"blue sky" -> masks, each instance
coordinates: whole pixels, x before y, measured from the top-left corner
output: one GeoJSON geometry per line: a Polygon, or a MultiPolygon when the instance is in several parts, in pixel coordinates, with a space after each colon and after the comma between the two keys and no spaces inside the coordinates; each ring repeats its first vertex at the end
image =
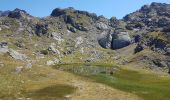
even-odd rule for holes
{"type": "Polygon", "coordinates": [[[113,17],[111,16],[116,16],[117,18],[121,18],[127,14],[132,12],[138,9],[143,5],[145,4],[149,4],[152,2],[169,3],[170,5],[170,0],[1,0],[0,6],[0,10],[4,11],[5,10],[12,10],[16,8],[19,8],[25,10],[29,13],[34,16],[43,17],[50,15],[50,14],[54,8],[60,8],[73,7],[76,9],[83,10],[96,13],[98,15],[103,15],[108,18],[113,17]]]}

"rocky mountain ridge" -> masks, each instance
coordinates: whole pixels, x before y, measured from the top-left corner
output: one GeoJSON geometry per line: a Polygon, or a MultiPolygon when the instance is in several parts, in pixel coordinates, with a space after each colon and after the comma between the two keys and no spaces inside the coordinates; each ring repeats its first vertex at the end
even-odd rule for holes
{"type": "MultiPolygon", "coordinates": [[[[79,60],[86,62],[91,62],[105,59],[111,56],[111,60],[113,60],[115,55],[113,55],[108,52],[104,52],[99,49],[104,48],[118,50],[124,48],[130,49],[130,45],[136,45],[133,49],[135,58],[141,51],[149,50],[164,57],[160,58],[155,58],[150,55],[148,55],[142,59],[148,58],[149,66],[151,65],[159,67],[162,67],[166,69],[170,68],[169,60],[170,48],[170,39],[169,35],[170,31],[170,5],[161,3],[153,3],[150,5],[146,5],[137,11],[130,14],[126,15],[123,19],[119,20],[114,17],[108,19],[103,16],[98,16],[94,13],[88,13],[90,12],[76,10],[71,7],[63,9],[57,8],[53,10],[50,16],[42,18],[38,18],[30,15],[24,10],[16,9],[13,11],[8,11],[0,12],[0,37],[1,44],[6,43],[10,49],[16,49],[22,52],[27,52],[31,59],[32,55],[34,55],[33,58],[39,59],[49,57],[47,65],[52,65],[61,62],[64,57],[70,55],[74,55],[78,56],[79,60]],[[82,55],[75,53],[80,52],[82,55]]],[[[129,58],[127,58],[128,61],[122,61],[127,63],[133,61],[129,58]]],[[[0,51],[7,49],[2,46],[1,45],[0,51]]]]}

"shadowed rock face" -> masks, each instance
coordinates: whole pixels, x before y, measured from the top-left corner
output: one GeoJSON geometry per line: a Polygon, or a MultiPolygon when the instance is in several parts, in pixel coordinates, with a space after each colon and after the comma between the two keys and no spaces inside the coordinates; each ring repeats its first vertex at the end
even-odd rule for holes
{"type": "Polygon", "coordinates": [[[130,45],[131,41],[131,39],[128,33],[129,32],[121,32],[116,34],[115,32],[112,36],[112,43],[111,48],[114,49],[119,49],[127,46],[130,45]]]}
{"type": "Polygon", "coordinates": [[[105,31],[103,32],[102,32],[98,38],[98,41],[101,47],[106,48],[111,48],[112,37],[111,33],[105,31]]]}

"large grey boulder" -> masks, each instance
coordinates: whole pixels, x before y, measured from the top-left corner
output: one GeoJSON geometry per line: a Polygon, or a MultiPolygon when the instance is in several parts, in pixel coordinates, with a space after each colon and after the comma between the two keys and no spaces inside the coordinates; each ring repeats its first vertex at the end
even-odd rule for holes
{"type": "Polygon", "coordinates": [[[101,33],[98,37],[98,43],[99,43],[101,47],[106,48],[111,48],[112,36],[110,32],[105,31],[101,33]]]}
{"type": "Polygon", "coordinates": [[[118,49],[125,47],[129,45],[130,45],[131,41],[131,39],[128,33],[129,32],[127,32],[122,29],[116,29],[113,33],[112,30],[102,32],[98,37],[98,43],[99,43],[101,47],[105,48],[118,49]]]}
{"type": "Polygon", "coordinates": [[[131,39],[128,33],[129,32],[120,32],[118,33],[113,33],[112,36],[112,43],[111,48],[114,49],[119,49],[127,46],[130,45],[131,41],[131,39]]]}

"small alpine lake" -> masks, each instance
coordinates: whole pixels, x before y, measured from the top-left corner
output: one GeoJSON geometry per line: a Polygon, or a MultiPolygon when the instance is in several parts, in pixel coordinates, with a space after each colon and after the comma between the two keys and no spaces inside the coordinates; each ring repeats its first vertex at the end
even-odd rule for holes
{"type": "Polygon", "coordinates": [[[58,65],[54,66],[54,68],[65,71],[73,73],[76,75],[78,75],[92,80],[98,83],[101,83],[120,90],[135,94],[141,98],[145,100],[169,100],[170,98],[170,77],[168,76],[161,76],[156,74],[139,71],[126,68],[108,65],[92,64],[61,64],[63,65],[58,65]]]}

